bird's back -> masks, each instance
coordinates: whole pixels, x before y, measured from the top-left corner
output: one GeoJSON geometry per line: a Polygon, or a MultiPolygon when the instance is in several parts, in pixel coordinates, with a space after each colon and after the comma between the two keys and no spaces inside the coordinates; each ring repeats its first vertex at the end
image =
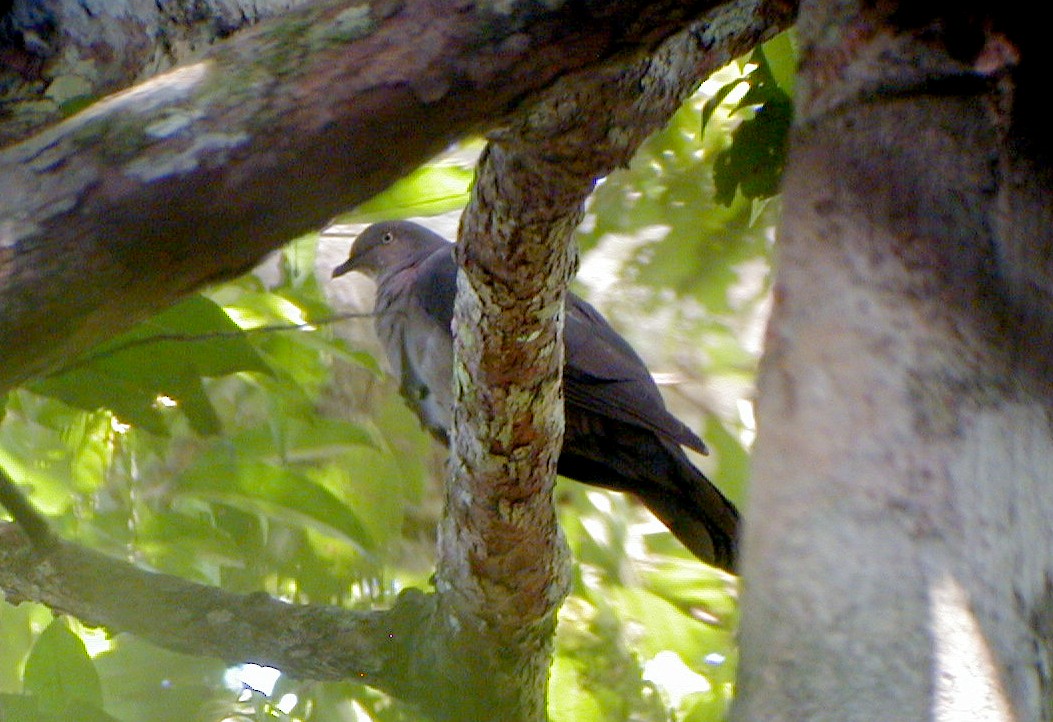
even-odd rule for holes
{"type": "MultiPolygon", "coordinates": [[[[704,453],[705,447],[701,439],[666,409],[663,397],[644,363],[628,343],[616,332],[596,309],[575,294],[568,293],[564,334],[565,351],[564,382],[565,403],[569,410],[579,409],[615,418],[625,423],[650,430],[678,443],[704,453]]],[[[425,316],[416,320],[390,313],[386,322],[378,318],[378,325],[399,326],[412,322],[417,329],[428,329],[426,336],[440,332],[452,337],[451,327],[456,289],[457,266],[452,253],[453,243],[447,243],[445,247],[438,248],[416,265],[382,285],[378,291],[378,311],[384,296],[391,296],[396,292],[413,294],[409,302],[387,303],[400,309],[418,308],[425,316]]],[[[422,339],[411,344],[411,369],[419,369],[425,361],[424,354],[439,347],[434,339],[422,339]]],[[[380,332],[389,336],[398,335],[397,328],[380,332]]]]}
{"type": "MultiPolygon", "coordinates": [[[[738,519],[737,510],[689,460],[681,445],[704,452],[702,440],[667,410],[660,392],[640,357],[591,305],[570,293],[566,304],[564,386],[566,431],[558,471],[569,478],[637,495],[696,556],[730,570],[734,568],[738,519]]],[[[433,435],[445,440],[453,419],[452,326],[457,270],[450,242],[428,242],[419,257],[378,278],[376,326],[405,399],[433,435]]]]}

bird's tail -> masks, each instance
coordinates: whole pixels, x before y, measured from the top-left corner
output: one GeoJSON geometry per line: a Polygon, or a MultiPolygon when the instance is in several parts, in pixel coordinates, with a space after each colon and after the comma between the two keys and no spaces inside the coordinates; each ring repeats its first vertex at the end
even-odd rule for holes
{"type": "Polygon", "coordinates": [[[678,460],[673,484],[649,484],[634,490],[639,498],[685,547],[701,560],[735,574],[738,556],[739,514],[736,508],[710,480],[690,462],[678,447],[674,453],[678,460]]]}

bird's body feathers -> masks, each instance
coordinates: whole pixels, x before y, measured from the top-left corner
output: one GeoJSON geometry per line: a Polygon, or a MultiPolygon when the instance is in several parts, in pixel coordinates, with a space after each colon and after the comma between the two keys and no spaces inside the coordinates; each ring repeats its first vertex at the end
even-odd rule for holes
{"type": "MultiPolygon", "coordinates": [[[[568,478],[637,495],[693,553],[710,563],[732,571],[736,557],[738,514],[734,507],[688,459],[681,445],[705,453],[703,441],[667,410],[658,389],[640,357],[589,303],[568,293],[564,340],[566,349],[564,373],[565,437],[557,471],[568,478]]],[[[452,321],[457,271],[451,243],[418,225],[406,222],[387,222],[368,227],[355,242],[349,260],[334,271],[334,276],[357,269],[377,280],[376,328],[399,382],[400,392],[431,433],[444,440],[452,418],[452,321]]]]}

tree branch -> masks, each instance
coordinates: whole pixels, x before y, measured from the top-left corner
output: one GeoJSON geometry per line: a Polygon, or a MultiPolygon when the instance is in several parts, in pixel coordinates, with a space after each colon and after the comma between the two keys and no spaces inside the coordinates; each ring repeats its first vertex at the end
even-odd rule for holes
{"type": "Polygon", "coordinates": [[[478,166],[471,200],[462,219],[458,257],[461,268],[454,319],[456,399],[451,449],[451,473],[441,531],[438,579],[440,616],[461,632],[443,636],[462,640],[465,660],[476,668],[470,698],[481,703],[461,719],[544,720],[546,684],[556,612],[568,590],[567,559],[551,500],[556,466],[562,444],[563,302],[578,257],[570,239],[596,180],[628,162],[640,144],[675,113],[700,80],[782,24],[753,18],[743,26],[724,22],[737,7],[731,5],[666,42],[643,62],[617,64],[565,77],[508,126],[495,130],[478,166]],[[719,27],[735,29],[720,38],[719,27]]]}
{"type": "Polygon", "coordinates": [[[163,3],[102,2],[89,3],[66,0],[44,3],[26,0],[0,11],[0,85],[4,90],[0,105],[0,148],[23,139],[45,126],[69,116],[73,109],[132,85],[194,56],[213,43],[258,22],[284,12],[306,0],[167,0],[163,3]]]}
{"type": "Polygon", "coordinates": [[[405,660],[413,656],[420,632],[434,608],[434,599],[414,590],[403,594],[390,610],[362,612],[324,605],[293,605],[260,593],[242,595],[148,571],[73,544],[57,541],[45,551],[34,546],[16,525],[0,522],[0,583],[10,602],[32,599],[95,626],[132,634],[163,647],[200,656],[212,656],[231,662],[252,662],[272,666],[299,679],[334,680],[356,679],[413,703],[416,683],[405,678],[405,660]]]}

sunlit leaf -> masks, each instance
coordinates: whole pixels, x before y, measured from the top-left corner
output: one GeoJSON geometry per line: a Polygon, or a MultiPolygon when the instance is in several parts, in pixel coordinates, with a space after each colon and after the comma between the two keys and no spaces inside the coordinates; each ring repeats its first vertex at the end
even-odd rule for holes
{"type": "Polygon", "coordinates": [[[741,508],[745,501],[746,489],[750,473],[749,455],[740,441],[727,431],[723,425],[711,418],[707,423],[704,436],[713,450],[716,457],[720,489],[741,508]]]}
{"type": "Polygon", "coordinates": [[[123,335],[95,349],[60,372],[29,385],[34,392],[58,398],[69,404],[88,410],[108,407],[123,421],[160,435],[168,431],[157,401],[162,397],[170,398],[185,415],[198,433],[213,434],[219,432],[219,419],[202,385],[201,377],[215,377],[242,371],[267,372],[269,368],[239,328],[219,306],[202,296],[194,296],[142,323],[123,335]]]}
{"type": "Polygon", "coordinates": [[[686,704],[687,708],[686,714],[682,717],[682,722],[719,722],[726,719],[729,708],[729,702],[720,689],[693,695],[686,704]]]}
{"type": "Polygon", "coordinates": [[[355,512],[330,492],[302,475],[285,468],[253,460],[223,459],[221,454],[213,453],[204,457],[181,477],[178,492],[231,505],[240,509],[268,515],[277,519],[305,524],[328,534],[336,534],[366,551],[373,549],[375,544],[355,512]]]}
{"type": "Polygon", "coordinates": [[[704,626],[667,601],[645,589],[623,587],[612,589],[614,601],[627,619],[637,620],[642,628],[639,641],[641,651],[650,658],[662,650],[672,650],[685,659],[701,658],[705,653],[708,634],[704,626]]]}
{"type": "Polygon", "coordinates": [[[162,649],[128,635],[117,635],[112,648],[94,660],[103,685],[107,709],[126,722],[188,722],[192,720],[217,720],[226,718],[235,708],[237,692],[226,688],[222,681],[227,665],[218,660],[184,655],[162,649]]]}
{"type": "Polygon", "coordinates": [[[27,659],[24,676],[24,691],[35,696],[44,711],[58,712],[80,705],[102,708],[102,691],[98,675],[81,639],[71,632],[63,620],[57,617],[39,636],[27,659]]]}
{"type": "Polygon", "coordinates": [[[588,691],[582,688],[580,675],[576,666],[572,661],[562,657],[556,657],[550,670],[549,691],[549,714],[554,722],[601,722],[606,719],[600,704],[588,691]]]}
{"type": "Polygon", "coordinates": [[[47,613],[40,605],[28,604],[15,605],[0,602],[0,692],[14,693],[21,689],[22,664],[34,641],[33,622],[46,618],[47,613]]]}
{"type": "Polygon", "coordinates": [[[763,45],[763,51],[773,78],[783,92],[790,98],[794,97],[794,92],[798,58],[796,44],[796,28],[791,28],[780,33],[763,45]]]}
{"type": "Polygon", "coordinates": [[[472,169],[449,165],[425,165],[395,183],[386,190],[359,206],[352,212],[339,216],[333,222],[343,224],[366,223],[419,216],[431,216],[461,208],[465,205],[474,173],[472,169]]]}

